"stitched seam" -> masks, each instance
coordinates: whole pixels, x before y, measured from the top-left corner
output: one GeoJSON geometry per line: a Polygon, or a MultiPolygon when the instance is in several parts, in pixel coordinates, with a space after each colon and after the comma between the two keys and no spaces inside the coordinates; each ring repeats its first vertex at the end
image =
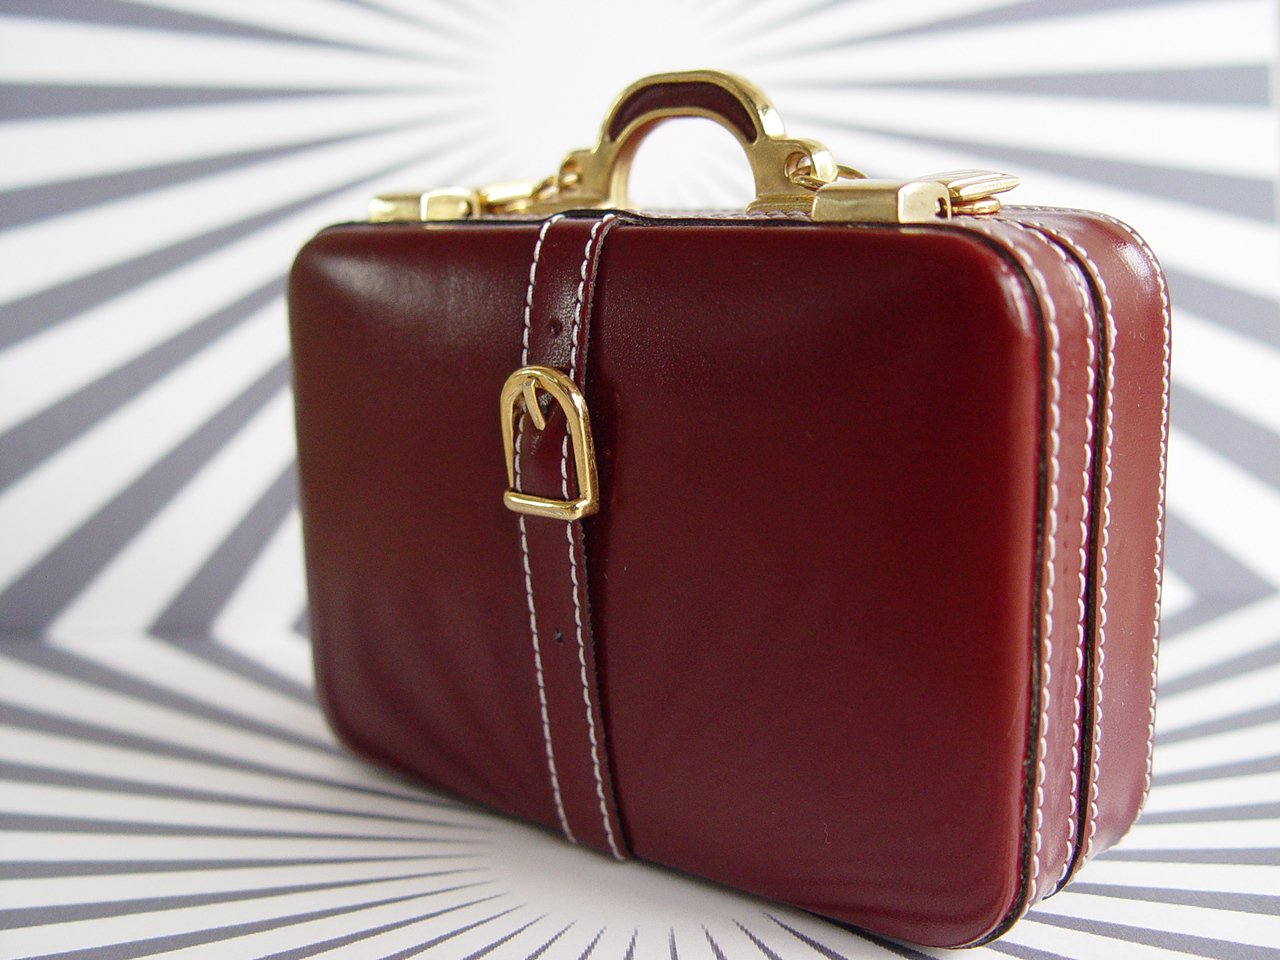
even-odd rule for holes
{"type": "MultiPolygon", "coordinates": [[[[1078,842],[1077,827],[1079,815],[1079,773],[1084,685],[1087,570],[1089,507],[1091,490],[1094,395],[1096,380],[1093,367],[1096,360],[1093,325],[1088,308],[1091,299],[1079,268],[1070,262],[1060,246],[1054,243],[1053,248],[1066,265],[1081,297],[1082,317],[1085,326],[1086,362],[1086,399],[1079,555],[1077,636],[1072,731],[1071,789],[1068,816],[1069,824],[1066,854],[1058,881],[1059,887],[1071,872],[1073,846],[1078,842]]],[[[1033,218],[1026,218],[1023,222],[1033,225],[1049,236],[1075,250],[1075,245],[1052,228],[1033,218]]]]}
{"type": "MultiPolygon", "coordinates": [[[[1113,398],[1115,382],[1115,327],[1113,306],[1100,268],[1082,247],[1064,235],[1062,240],[1088,267],[1096,284],[1102,305],[1107,352],[1103,391],[1101,470],[1103,484],[1099,542],[1098,602],[1096,620],[1098,639],[1094,668],[1093,729],[1090,762],[1089,814],[1087,819],[1083,862],[1094,856],[1099,813],[1098,802],[1103,713],[1102,698],[1104,681],[1108,594],[1109,532],[1111,517],[1112,452],[1114,443],[1113,398]]],[[[1054,208],[1038,207],[1025,209],[1051,210],[1054,208]]],[[[1073,212],[1090,213],[1082,210],[1073,212]]]]}
{"type": "MultiPolygon", "coordinates": [[[[586,665],[584,629],[582,615],[581,588],[577,570],[578,566],[573,533],[574,523],[565,524],[574,607],[575,626],[583,699],[587,719],[591,758],[599,809],[610,850],[615,859],[623,859],[614,834],[604,792],[604,786],[599,754],[599,745],[586,665]]],[[[610,213],[598,221],[591,228],[583,254],[580,270],[580,278],[575,298],[573,322],[570,331],[570,365],[568,373],[571,380],[575,379],[578,353],[578,332],[584,323],[585,289],[588,267],[598,256],[605,235],[600,230],[607,224],[612,224],[616,217],[610,213]]],[[[561,471],[564,496],[568,497],[567,486],[568,438],[567,434],[562,443],[561,471]]]]}
{"type": "MultiPolygon", "coordinates": [[[[1093,728],[1090,763],[1089,815],[1086,827],[1084,862],[1094,856],[1099,814],[1099,785],[1103,711],[1103,685],[1105,677],[1105,659],[1109,573],[1108,569],[1113,475],[1111,466],[1114,441],[1114,400],[1116,353],[1115,349],[1116,333],[1114,310],[1102,272],[1096,263],[1080,245],[1064,236],[1064,241],[1087,265],[1097,286],[1103,309],[1107,351],[1103,393],[1101,466],[1103,485],[1100,523],[1097,622],[1098,641],[1094,667],[1093,728]]],[[[1123,226],[1119,221],[1087,210],[1068,210],[1074,212],[1094,215],[1123,226]]],[[[1052,210],[1048,206],[1025,209],[1052,210]]],[[[1152,721],[1151,735],[1153,740],[1154,725],[1152,721]]]]}
{"type": "MultiPolygon", "coordinates": [[[[570,842],[577,843],[568,821],[563,803],[555,761],[534,601],[526,525],[524,515],[518,515],[522,561],[532,643],[541,719],[548,770],[556,811],[563,833],[570,842]]],[[[531,308],[538,263],[543,243],[550,226],[563,216],[558,214],[544,222],[539,232],[533,253],[523,312],[521,366],[528,365],[528,356],[531,308]]],[[[518,423],[513,460],[513,471],[516,490],[521,488],[521,443],[523,434],[524,416],[522,412],[518,423]]]]}
{"type": "MultiPolygon", "coordinates": [[[[1152,634],[1152,668],[1150,688],[1146,765],[1144,776],[1144,789],[1139,808],[1145,806],[1151,784],[1155,725],[1156,695],[1163,579],[1162,562],[1165,532],[1171,346],[1171,305],[1166,278],[1154,253],[1141,235],[1126,223],[1108,214],[1075,208],[1067,208],[1060,211],[1093,215],[1121,229],[1132,238],[1152,264],[1157,278],[1162,310],[1162,380],[1159,482],[1160,487],[1157,508],[1156,546],[1154,559],[1155,593],[1152,634]]],[[[1055,210],[1050,207],[1022,207],[1033,210],[1055,210]]]]}
{"type": "MultiPolygon", "coordinates": [[[[528,365],[529,340],[531,325],[531,313],[536,274],[542,247],[549,229],[556,222],[565,218],[563,214],[556,214],[545,221],[540,228],[534,248],[529,273],[522,319],[522,336],[521,367],[528,365]]],[[[518,470],[519,458],[519,448],[518,445],[515,459],[518,470]]]]}
{"type": "Polygon", "coordinates": [[[1124,222],[1104,214],[1098,216],[1123,230],[1133,239],[1155,267],[1162,310],[1162,378],[1159,489],[1154,570],[1155,594],[1153,615],[1150,699],[1144,789],[1139,809],[1144,807],[1151,788],[1156,708],[1156,694],[1163,580],[1162,558],[1165,533],[1165,496],[1167,476],[1167,453],[1169,429],[1169,408],[1171,348],[1171,305],[1166,278],[1153,251],[1141,236],[1124,222]]]}
{"type": "Polygon", "coordinates": [[[534,653],[535,673],[538,691],[541,719],[548,768],[555,807],[564,835],[573,843],[577,842],[568,823],[559,784],[552,741],[542,659],[540,653],[538,635],[534,610],[526,526],[523,515],[519,516],[519,526],[525,584],[529,610],[530,627],[534,653]]]}
{"type": "MultiPolygon", "coordinates": [[[[1047,294],[1048,285],[1042,272],[1017,244],[1011,242],[1007,247],[1039,286],[1050,342],[1050,472],[1046,513],[1044,576],[1041,627],[1043,635],[1041,673],[1041,694],[1036,772],[1034,826],[1030,890],[1023,906],[1023,914],[1038,898],[1041,880],[1043,833],[1043,812],[1050,696],[1054,589],[1056,556],[1057,510],[1059,500],[1060,448],[1060,339],[1053,302],[1047,294]]],[[[992,236],[996,232],[987,229],[985,224],[975,223],[970,225],[992,236]]],[[[1034,233],[1018,224],[1008,223],[1035,238],[1034,233]]]]}

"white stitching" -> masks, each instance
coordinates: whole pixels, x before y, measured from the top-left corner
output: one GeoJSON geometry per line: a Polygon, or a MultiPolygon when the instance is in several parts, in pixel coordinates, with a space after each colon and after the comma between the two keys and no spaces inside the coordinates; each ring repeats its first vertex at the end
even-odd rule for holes
{"type": "MultiPolygon", "coordinates": [[[[533,594],[528,544],[525,517],[519,514],[520,543],[538,692],[547,764],[557,814],[564,834],[570,842],[577,843],[567,820],[560,789],[554,754],[533,594]]],[[[531,309],[537,267],[543,242],[551,225],[564,216],[556,215],[545,221],[540,230],[534,248],[523,312],[521,366],[527,366],[531,309]]],[[[522,411],[518,424],[514,447],[513,470],[516,490],[521,488],[521,444],[525,417],[522,411]]]]}
{"type": "MultiPolygon", "coordinates": [[[[534,610],[527,536],[524,515],[519,515],[519,526],[525,584],[530,616],[530,624],[534,653],[535,668],[545,748],[554,802],[563,833],[570,842],[577,843],[566,816],[558,780],[551,734],[547,698],[544,681],[544,674],[534,610]]],[[[522,431],[518,431],[517,438],[518,443],[522,431]]]]}
{"type": "MultiPolygon", "coordinates": [[[[1101,739],[1103,716],[1102,696],[1105,673],[1105,657],[1108,597],[1107,593],[1111,514],[1112,453],[1114,446],[1114,400],[1116,353],[1116,331],[1114,310],[1102,272],[1096,263],[1080,245],[1064,235],[1063,240],[1088,266],[1098,287],[1099,297],[1102,302],[1107,342],[1106,373],[1104,380],[1102,425],[1103,435],[1101,464],[1103,487],[1100,529],[1097,628],[1098,637],[1097,652],[1094,668],[1094,690],[1093,735],[1091,747],[1091,780],[1089,794],[1089,814],[1083,862],[1093,857],[1099,814],[1099,788],[1101,739]]],[[[1121,222],[1102,214],[1080,209],[1058,210],[1048,207],[1023,207],[1023,209],[1081,213],[1096,216],[1123,227],[1121,222]]],[[[1151,739],[1154,734],[1154,708],[1152,708],[1151,739]]],[[[1154,700],[1154,664],[1152,694],[1154,700]]]]}
{"type": "MultiPolygon", "coordinates": [[[[1104,213],[1074,208],[1066,208],[1055,211],[1087,214],[1095,216],[1121,229],[1131,237],[1148,259],[1157,278],[1162,310],[1162,368],[1161,435],[1159,473],[1160,490],[1157,507],[1156,549],[1154,562],[1155,594],[1152,635],[1152,668],[1149,704],[1149,715],[1144,789],[1139,809],[1144,806],[1151,787],[1155,722],[1160,614],[1162,599],[1163,570],[1161,561],[1165,535],[1165,495],[1167,479],[1167,451],[1168,447],[1171,344],[1171,305],[1166,278],[1153,251],[1142,236],[1125,222],[1104,213]]],[[[1050,207],[1021,207],[1030,210],[1056,210],[1050,207]]]]}
{"type": "MultiPolygon", "coordinates": [[[[1070,873],[1073,860],[1072,847],[1078,841],[1077,824],[1079,812],[1079,778],[1078,771],[1082,735],[1083,683],[1086,610],[1088,526],[1091,479],[1095,377],[1094,366],[1096,359],[1093,325],[1088,307],[1090,299],[1080,269],[1068,260],[1061,247],[1054,243],[1054,249],[1065,263],[1081,297],[1082,315],[1085,324],[1086,362],[1086,404],[1081,508],[1078,589],[1079,604],[1078,608],[1072,750],[1070,803],[1068,812],[1069,826],[1066,854],[1058,881],[1060,886],[1070,873]]],[[[1026,217],[1022,222],[1033,225],[1049,236],[1075,249],[1075,245],[1041,221],[1026,217]]]]}
{"type": "MultiPolygon", "coordinates": [[[[555,223],[565,218],[563,214],[556,214],[545,221],[540,228],[534,248],[527,287],[522,320],[522,338],[521,367],[528,365],[529,340],[531,324],[531,312],[536,273],[542,247],[549,228],[555,223]]],[[[517,467],[519,459],[517,445],[517,453],[516,457],[517,467]]]]}
{"type": "Polygon", "coordinates": [[[1167,452],[1169,428],[1169,407],[1171,348],[1171,307],[1166,278],[1154,253],[1144,239],[1126,223],[1108,215],[1098,214],[1101,218],[1123,230],[1134,240],[1150,261],[1157,277],[1162,309],[1162,372],[1161,427],[1156,543],[1154,566],[1155,593],[1152,636],[1152,669],[1149,706],[1149,719],[1143,796],[1138,809],[1144,807],[1151,787],[1156,708],[1156,693],[1163,578],[1162,558],[1165,533],[1165,494],[1167,475],[1167,452]]]}
{"type": "MultiPolygon", "coordinates": [[[[1041,289],[1041,299],[1045,307],[1046,326],[1051,340],[1050,413],[1051,436],[1050,455],[1049,501],[1046,505],[1047,524],[1044,569],[1042,624],[1043,640],[1041,674],[1042,693],[1039,720],[1040,732],[1037,748],[1036,801],[1030,889],[1023,905],[1024,913],[1037,898],[1040,888],[1044,793],[1051,678],[1053,611],[1056,556],[1057,510],[1059,501],[1061,412],[1060,407],[1060,337],[1053,303],[1047,292],[1048,284],[1041,272],[1017,244],[1009,243],[1007,247],[1041,289]]],[[[987,229],[985,224],[975,222],[968,225],[994,237],[995,232],[987,229]]],[[[1019,224],[1008,223],[1049,246],[1047,242],[1019,224]]]]}
{"type": "MultiPolygon", "coordinates": [[[[605,796],[593,706],[591,702],[585,655],[585,642],[573,523],[566,523],[565,527],[568,545],[576,634],[583,698],[588,724],[591,758],[600,813],[611,852],[615,859],[624,859],[614,836],[605,796]]],[[[580,269],[580,279],[575,299],[573,322],[568,332],[570,337],[570,357],[569,378],[575,380],[578,349],[578,331],[583,322],[585,288],[588,266],[599,253],[604,237],[601,227],[616,220],[615,215],[609,214],[596,222],[590,230],[580,269]]],[[[568,496],[567,485],[568,438],[567,434],[562,443],[561,471],[564,497],[568,496]]]]}
{"type": "MultiPolygon", "coordinates": [[[[1103,718],[1102,693],[1105,674],[1105,657],[1108,597],[1107,593],[1111,512],[1112,453],[1114,442],[1113,397],[1115,382],[1115,344],[1116,334],[1113,305],[1101,270],[1085,250],[1064,234],[1061,239],[1087,264],[1098,287],[1107,339],[1107,358],[1103,392],[1102,441],[1101,461],[1103,488],[1100,526],[1097,627],[1098,639],[1094,673],[1093,737],[1091,742],[1089,805],[1083,862],[1093,857],[1099,812],[1098,806],[1102,723],[1103,718]]],[[[1023,209],[1054,210],[1046,207],[1024,207],[1023,209]]],[[[1091,213],[1082,210],[1069,212],[1091,213]]]]}

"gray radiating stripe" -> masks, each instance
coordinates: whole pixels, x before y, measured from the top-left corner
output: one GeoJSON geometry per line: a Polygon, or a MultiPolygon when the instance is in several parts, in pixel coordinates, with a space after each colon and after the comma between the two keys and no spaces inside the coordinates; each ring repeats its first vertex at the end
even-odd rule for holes
{"type": "MultiPolygon", "coordinates": [[[[115,944],[110,944],[110,954],[103,953],[104,946],[51,954],[44,954],[28,960],[101,960],[106,955],[112,960],[128,960],[166,951],[224,941],[239,937],[326,918],[349,915],[377,907],[395,904],[435,895],[434,890],[352,905],[194,931],[115,944]]],[[[496,897],[486,897],[439,911],[435,914],[420,915],[417,919],[444,914],[491,900],[496,897]]]]}
{"type": "Polygon", "coordinates": [[[1034,168],[1116,186],[1129,191],[1180,201],[1187,204],[1268,222],[1276,221],[1275,186],[1273,180],[1190,170],[1014,147],[990,142],[910,133],[813,114],[799,113],[800,121],[951,149],[984,154],[1008,163],[1013,168],[1034,168]]]}
{"type": "Polygon", "coordinates": [[[546,916],[543,915],[506,934],[466,956],[463,960],[478,960],[504,944],[508,942],[531,927],[546,916]]]}
{"type": "MultiPolygon", "coordinates": [[[[308,36],[230,20],[187,13],[160,7],[136,5],[125,0],[9,0],[3,14],[94,23],[106,26],[136,28],[140,34],[148,30],[172,31],[206,36],[265,41],[287,44],[371,53],[395,59],[421,59],[403,50],[308,36]]],[[[433,52],[433,58],[458,65],[458,60],[447,55],[438,55],[433,52]]]]}
{"type": "Polygon", "coordinates": [[[727,960],[724,952],[704,924],[702,928],[706,940],[715,960],[727,960]]]}
{"type": "Polygon", "coordinates": [[[782,960],[779,954],[772,950],[741,922],[735,919],[734,923],[741,931],[763,954],[769,960],[782,960]]]}
{"type": "Polygon", "coordinates": [[[602,927],[588,944],[576,960],[588,960],[605,932],[606,928],[602,927]]]}
{"type": "MultiPolygon", "coordinates": [[[[747,30],[752,38],[763,36],[776,26],[794,25],[826,10],[837,8],[845,4],[848,0],[819,0],[806,4],[793,1],[776,14],[763,20],[755,20],[741,26],[734,17],[728,16],[728,10],[722,8],[719,12],[719,18],[730,35],[740,35],[747,30]]],[[[737,8],[746,7],[746,3],[738,3],[737,8]]]]}
{"type": "MultiPolygon", "coordinates": [[[[231,757],[188,744],[179,745],[150,738],[93,726],[52,714],[40,713],[0,703],[0,723],[28,730],[53,734],[77,741],[127,749],[145,754],[196,762],[207,766],[268,775],[300,783],[310,783],[350,792],[357,797],[361,794],[415,803],[427,810],[434,809],[473,810],[473,808],[408,789],[401,791],[381,789],[371,784],[362,785],[282,768],[244,756],[231,757]]],[[[337,812],[361,814],[359,807],[354,806],[337,812]]],[[[241,801],[252,803],[254,797],[241,801]]]]}
{"type": "Polygon", "coordinates": [[[1005,940],[998,940],[985,946],[986,948],[1024,960],[1073,960],[1073,958],[1005,940]]]}
{"type": "Polygon", "coordinates": [[[886,89],[964,91],[1057,97],[1153,101],[1230,106],[1269,106],[1271,102],[1270,72],[1266,66],[1231,66],[1125,72],[1039,75],[1007,75],[954,79],[904,80],[820,80],[771,83],[771,89],[847,89],[852,91],[886,89]]]}
{"type": "Polygon", "coordinates": [[[242,517],[237,525],[209,556],[203,566],[159,617],[152,629],[157,634],[197,638],[208,635],[210,627],[267,543],[283,523],[297,501],[295,464],[291,462],[277,477],[259,499],[242,517]]]}
{"type": "Polygon", "coordinates": [[[1175,309],[1184,308],[1206,319],[1276,347],[1280,347],[1280,305],[1277,301],[1174,269],[1166,272],[1175,309]]]}
{"type": "Polygon", "coordinates": [[[1280,866],[1280,848],[1236,849],[1181,849],[1159,850],[1131,850],[1123,846],[1100,853],[1098,858],[1129,862],[1174,863],[1196,863],[1253,866],[1280,866]]]}
{"type": "Polygon", "coordinates": [[[420,835],[389,836],[376,834],[295,830],[257,829],[250,827],[228,827],[190,823],[152,822],[114,819],[109,816],[90,818],[0,813],[0,832],[28,833],[41,832],[96,835],[106,832],[128,836],[157,836],[191,838],[252,839],[285,839],[327,841],[372,841],[381,844],[430,844],[434,848],[458,851],[458,858],[466,858],[482,846],[488,847],[487,841],[471,837],[420,835]]]}
{"type": "Polygon", "coordinates": [[[1029,921],[1107,937],[1117,940],[1223,960],[1280,960],[1280,949],[1259,946],[1219,939],[1134,926],[1112,922],[1032,912],[1024,918],[1029,921]]]}
{"type": "Polygon", "coordinates": [[[1168,733],[1157,732],[1157,745],[1170,744],[1248,728],[1266,723],[1280,721],[1280,703],[1223,718],[1207,721],[1168,733]]]}
{"type": "Polygon", "coordinates": [[[410,117],[397,123],[299,142],[213,156],[208,156],[70,180],[57,181],[0,192],[0,231],[69,211],[80,211],[104,203],[237,169],[257,163],[277,160],[311,150],[391,132],[422,121],[425,117],[410,117]]]}
{"type": "Polygon", "coordinates": [[[851,48],[888,39],[951,32],[985,26],[998,26],[1020,21],[1051,19],[1095,11],[1106,11],[1128,7],[1155,6],[1179,2],[1181,0],[1025,0],[1023,2],[991,10],[931,20],[924,23],[851,37],[829,37],[811,42],[787,46],[780,45],[762,52],[754,58],[762,61],[802,59],[815,53],[851,48]]]}
{"type": "Polygon", "coordinates": [[[270,669],[229,647],[217,642],[210,642],[208,637],[179,637],[156,634],[157,638],[164,640],[192,655],[253,682],[288,696],[308,706],[317,707],[312,690],[270,669]]]}
{"type": "Polygon", "coordinates": [[[344,0],[350,5],[381,14],[391,19],[418,26],[426,26],[440,36],[445,36],[471,44],[479,34],[470,34],[459,30],[451,24],[429,15],[421,8],[416,12],[395,8],[390,8],[371,0],[344,0]]]}
{"type": "Polygon", "coordinates": [[[0,491],[8,487],[218,339],[284,294],[284,277],[279,275],[230,304],[184,328],[175,335],[140,354],[0,435],[0,491]]]}
{"type": "MultiPolygon", "coordinates": [[[[411,957],[417,957],[438,945],[509,914],[523,908],[523,904],[471,923],[435,937],[418,945],[387,956],[384,960],[407,960],[411,957]]],[[[429,915],[415,919],[427,919],[429,915]]]]}
{"type": "Polygon", "coordinates": [[[1280,818],[1280,801],[1268,803],[1261,803],[1246,805],[1153,813],[1143,813],[1142,820],[1143,825],[1178,823],[1204,823],[1271,819],[1280,818]]]}
{"type": "MultiPolygon", "coordinates": [[[[1276,772],[1280,771],[1280,754],[1267,757],[1226,763],[1204,767],[1156,775],[1153,779],[1153,786],[1165,786],[1242,776],[1248,776],[1276,772]]],[[[1276,747],[1280,751],[1280,743],[1276,747]]]]}
{"type": "MultiPolygon", "coordinates": [[[[475,904],[467,903],[460,906],[418,915],[405,919],[365,929],[305,946],[278,952],[262,958],[262,960],[297,960],[330,951],[427,920],[444,915],[475,904]]],[[[508,910],[481,921],[467,925],[438,940],[441,942],[512,912],[508,910]]],[[[497,897],[490,897],[475,903],[484,903],[497,897]]]]}
{"type": "Polygon", "coordinates": [[[223,860],[195,860],[59,861],[0,861],[0,877],[7,879],[46,879],[176,872],[209,872],[255,868],[332,866],[399,863],[407,861],[430,860],[461,860],[458,854],[411,854],[391,856],[334,858],[270,858],[223,860]]]}
{"type": "Polygon", "coordinates": [[[294,624],[293,631],[305,637],[310,638],[311,634],[311,629],[309,608],[305,607],[299,615],[294,624]]]}
{"type": "Polygon", "coordinates": [[[281,360],[179,443],[132,484],[116,496],[42,558],[37,559],[0,597],[6,628],[39,636],[58,614],[117,556],[164,504],[168,503],[260,409],[288,385],[288,362],[281,360]]]}
{"type": "Polygon", "coordinates": [[[1173,385],[1172,408],[1176,413],[1178,427],[1247,471],[1255,477],[1280,491],[1280,435],[1211,401],[1184,384],[1176,381],[1173,385]]]}
{"type": "Polygon", "coordinates": [[[43,19],[73,20],[119,27],[141,28],[140,32],[150,29],[286,42],[291,44],[306,43],[305,38],[286,32],[153,6],[137,5],[120,0],[8,0],[3,12],[7,16],[19,16],[43,19]]]}
{"type": "Polygon", "coordinates": [[[670,960],[679,960],[679,956],[678,952],[673,928],[669,928],[668,941],[668,951],[670,960]]]}
{"type": "Polygon", "coordinates": [[[422,161],[451,148],[443,146],[433,150],[415,151],[371,173],[361,175],[343,183],[142,255],[72,278],[6,304],[4,324],[0,329],[0,350],[71,317],[92,306],[113,298],[157,276],[175,269],[325,200],[364,184],[372,185],[414,161],[422,161]]]}
{"type": "MultiPolygon", "coordinates": [[[[874,935],[847,924],[835,923],[834,925],[879,946],[886,951],[911,960],[932,960],[934,959],[903,944],[874,935]]],[[[818,953],[830,960],[848,960],[842,954],[790,926],[775,916],[765,911],[763,915],[818,953]]]]}
{"type": "Polygon", "coordinates": [[[201,718],[285,743],[294,744],[338,756],[346,756],[347,752],[334,744],[317,741],[278,727],[272,726],[240,713],[214,705],[93,662],[65,649],[34,640],[0,642],[0,653],[8,657],[85,683],[96,689],[110,691],[135,700],[163,707],[184,716],[201,718]]]}
{"type": "MultiPolygon", "coordinates": [[[[434,872],[390,873],[385,876],[342,881],[318,882],[284,886],[251,888],[223,892],[54,905],[0,910],[0,929],[15,929],[25,927],[126,916],[138,913],[229,903],[266,896],[277,896],[365,886],[376,883],[437,877],[472,871],[480,868],[461,868],[434,872]]],[[[481,885],[477,883],[454,887],[444,893],[481,885]]]]}
{"type": "Polygon", "coordinates": [[[249,797],[217,792],[216,784],[202,790],[130,780],[126,772],[117,778],[53,768],[45,768],[6,761],[0,771],[0,782],[26,783],[86,790],[101,790],[125,793],[138,797],[149,797],[251,807],[270,811],[356,815],[366,819],[398,824],[476,830],[489,830],[479,823],[454,824],[425,817],[416,817],[306,803],[266,797],[249,797]]]}
{"type": "Polygon", "coordinates": [[[1167,903],[1176,905],[1259,914],[1280,917],[1280,895],[1229,893],[1210,890],[1190,890],[1122,885],[1096,884],[1076,880],[1069,888],[1072,893],[1146,902],[1167,903]]]}
{"type": "Polygon", "coordinates": [[[638,930],[633,930],[633,933],[628,945],[627,949],[624,954],[624,960],[633,960],[638,936],[638,930]]]}
{"type": "Polygon", "coordinates": [[[1170,568],[1194,586],[1196,596],[1192,605],[1176,614],[1163,619],[1162,633],[1168,643],[1180,643],[1180,635],[1194,627],[1210,621],[1270,595],[1274,590],[1248,568],[1203,536],[1171,510],[1166,515],[1166,549],[1170,568]]]}
{"type": "Polygon", "coordinates": [[[1165,683],[1160,683],[1160,695],[1167,696],[1199,688],[1211,683],[1234,677],[1280,663],[1280,636],[1270,645],[1241,656],[1217,663],[1165,683]]]}
{"type": "Polygon", "coordinates": [[[571,923],[562,928],[543,944],[526,956],[525,960],[535,960],[542,955],[571,928],[573,924],[571,923]]]}
{"type": "Polygon", "coordinates": [[[302,100],[316,98],[412,93],[434,89],[430,87],[320,88],[292,89],[288,88],[104,85],[85,86],[76,84],[40,83],[0,83],[0,120],[21,120],[111,112],[133,112],[181,106],[199,106],[272,100],[302,100]]]}

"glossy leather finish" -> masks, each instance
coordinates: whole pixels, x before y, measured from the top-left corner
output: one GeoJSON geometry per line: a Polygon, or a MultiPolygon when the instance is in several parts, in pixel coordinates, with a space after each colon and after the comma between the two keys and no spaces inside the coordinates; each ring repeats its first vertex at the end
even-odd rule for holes
{"type": "MultiPolygon", "coordinates": [[[[605,724],[601,708],[585,549],[583,523],[513,514],[509,521],[520,526],[520,556],[530,620],[529,630],[535,650],[532,666],[538,682],[549,777],[562,832],[571,840],[623,860],[626,843],[614,798],[605,724]]],[[[553,217],[540,230],[526,293],[521,365],[536,364],[562,369],[581,389],[585,386],[597,264],[616,219],[587,220],[553,217]]],[[[523,411],[518,419],[515,464],[516,483],[521,492],[567,500],[577,495],[578,483],[564,413],[556,403],[545,406],[546,426],[539,431],[523,411]]]]}
{"type": "MultiPolygon", "coordinates": [[[[909,941],[954,946],[997,934],[1068,871],[1088,838],[1100,850],[1132,819],[1145,775],[1144,747],[1120,747],[1147,729],[1160,449],[1147,412],[1163,408],[1158,272],[1135,242],[1097,218],[1067,225],[1085,245],[1110,244],[1093,259],[1111,291],[1115,359],[1134,379],[1113,391],[1103,735],[1093,733],[1100,575],[1095,476],[1105,408],[1096,401],[1110,346],[1094,278],[1061,242],[1035,226],[964,218],[938,227],[888,227],[745,219],[614,221],[591,269],[581,369],[596,438],[603,508],[577,526],[596,680],[593,690],[619,828],[633,854],[909,941]]],[[[451,791],[560,832],[548,767],[517,521],[501,504],[506,480],[497,420],[498,389],[522,360],[522,317],[540,221],[347,226],[323,232],[300,255],[290,284],[300,471],[318,685],[333,726],[359,752],[451,791]]],[[[537,606],[573,601],[563,581],[533,588],[537,606]]],[[[551,723],[557,759],[582,733],[551,723]]],[[[559,488],[559,474],[535,469],[524,481],[559,488]]],[[[583,262],[585,222],[561,221],[578,235],[575,265],[583,262]]]]}

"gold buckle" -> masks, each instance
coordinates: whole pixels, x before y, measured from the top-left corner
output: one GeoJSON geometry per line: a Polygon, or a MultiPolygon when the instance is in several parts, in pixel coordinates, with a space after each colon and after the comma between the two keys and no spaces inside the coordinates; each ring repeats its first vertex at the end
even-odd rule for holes
{"type": "Polygon", "coordinates": [[[560,370],[544,366],[532,365],[520,368],[509,376],[501,391],[500,409],[508,483],[503,499],[506,507],[514,512],[571,521],[596,513],[599,507],[596,469],[591,429],[585,399],[575,383],[560,370]],[[564,412],[573,450],[579,493],[575,500],[561,500],[526,494],[515,489],[515,440],[514,427],[517,408],[522,403],[534,427],[539,430],[545,429],[546,422],[538,402],[538,389],[552,396],[564,412]]]}

